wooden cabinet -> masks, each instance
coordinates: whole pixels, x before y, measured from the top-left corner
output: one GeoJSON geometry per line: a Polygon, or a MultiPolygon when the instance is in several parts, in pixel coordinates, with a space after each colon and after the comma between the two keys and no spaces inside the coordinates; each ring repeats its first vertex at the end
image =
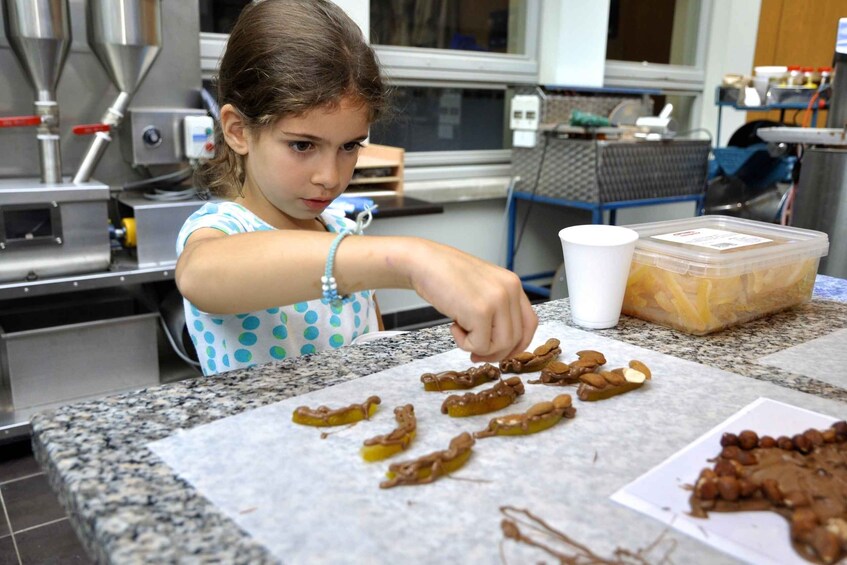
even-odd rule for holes
{"type": "Polygon", "coordinates": [[[358,161],[346,193],[353,195],[359,194],[376,195],[383,193],[397,194],[403,192],[404,149],[395,147],[374,144],[370,144],[360,149],[358,161]]]}

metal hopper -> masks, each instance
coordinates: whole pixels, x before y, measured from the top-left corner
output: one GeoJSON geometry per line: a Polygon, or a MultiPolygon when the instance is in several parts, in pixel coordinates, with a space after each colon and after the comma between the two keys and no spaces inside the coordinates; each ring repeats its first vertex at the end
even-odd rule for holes
{"type": "Polygon", "coordinates": [[[88,181],[111,140],[111,131],[120,124],[134,94],[158,55],[162,44],[161,0],[88,0],[87,7],[88,44],[119,90],[119,95],[103,116],[101,123],[89,129],[95,136],[72,182],[78,184],[88,181]]]}
{"type": "Polygon", "coordinates": [[[71,34],[68,4],[67,0],[3,0],[3,10],[5,32],[11,48],[17,57],[36,95],[35,116],[21,116],[4,119],[1,125],[9,127],[26,126],[38,126],[39,150],[42,182],[54,184],[61,182],[61,159],[58,129],[59,113],[56,97],[56,89],[68,52],[71,41],[71,34]]]}

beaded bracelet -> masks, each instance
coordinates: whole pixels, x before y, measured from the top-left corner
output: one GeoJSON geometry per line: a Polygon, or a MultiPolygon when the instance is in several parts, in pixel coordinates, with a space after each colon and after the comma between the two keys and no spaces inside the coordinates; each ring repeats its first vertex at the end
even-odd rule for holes
{"type": "Polygon", "coordinates": [[[333,266],[338,246],[345,237],[352,234],[356,234],[361,235],[366,227],[372,222],[372,211],[376,209],[376,205],[373,206],[366,206],[364,210],[357,215],[356,226],[352,231],[345,229],[341,230],[333,241],[331,245],[328,253],[324,275],[321,278],[321,285],[323,298],[332,305],[337,306],[350,301],[351,295],[339,296],[337,288],[337,282],[333,274],[333,266]]]}

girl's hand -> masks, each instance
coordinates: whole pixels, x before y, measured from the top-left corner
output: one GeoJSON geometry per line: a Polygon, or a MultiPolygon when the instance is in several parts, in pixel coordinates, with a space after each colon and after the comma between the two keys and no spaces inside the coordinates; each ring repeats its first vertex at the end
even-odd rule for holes
{"type": "Polygon", "coordinates": [[[498,361],[525,350],[533,336],[538,324],[537,317],[524,292],[518,276],[507,270],[453,248],[428,241],[421,241],[421,248],[409,253],[411,282],[412,288],[424,299],[454,321],[451,330],[459,348],[471,352],[472,362],[498,361]]]}

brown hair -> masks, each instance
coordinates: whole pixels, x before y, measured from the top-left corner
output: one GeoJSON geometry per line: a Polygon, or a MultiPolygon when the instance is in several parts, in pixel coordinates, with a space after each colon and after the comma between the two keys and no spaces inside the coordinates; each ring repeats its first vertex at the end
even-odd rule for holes
{"type": "MultiPolygon", "coordinates": [[[[387,96],[374,51],[366,42],[359,27],[336,5],[328,0],[255,0],[243,9],[232,30],[221,62],[217,79],[217,97],[219,105],[231,104],[243,115],[247,129],[259,132],[282,117],[301,114],[314,108],[336,106],[345,95],[357,98],[368,108],[372,123],[385,111],[387,96]]],[[[198,185],[219,196],[231,196],[240,191],[244,180],[243,157],[232,150],[224,140],[220,124],[215,123],[216,155],[197,171],[198,185]]]]}

